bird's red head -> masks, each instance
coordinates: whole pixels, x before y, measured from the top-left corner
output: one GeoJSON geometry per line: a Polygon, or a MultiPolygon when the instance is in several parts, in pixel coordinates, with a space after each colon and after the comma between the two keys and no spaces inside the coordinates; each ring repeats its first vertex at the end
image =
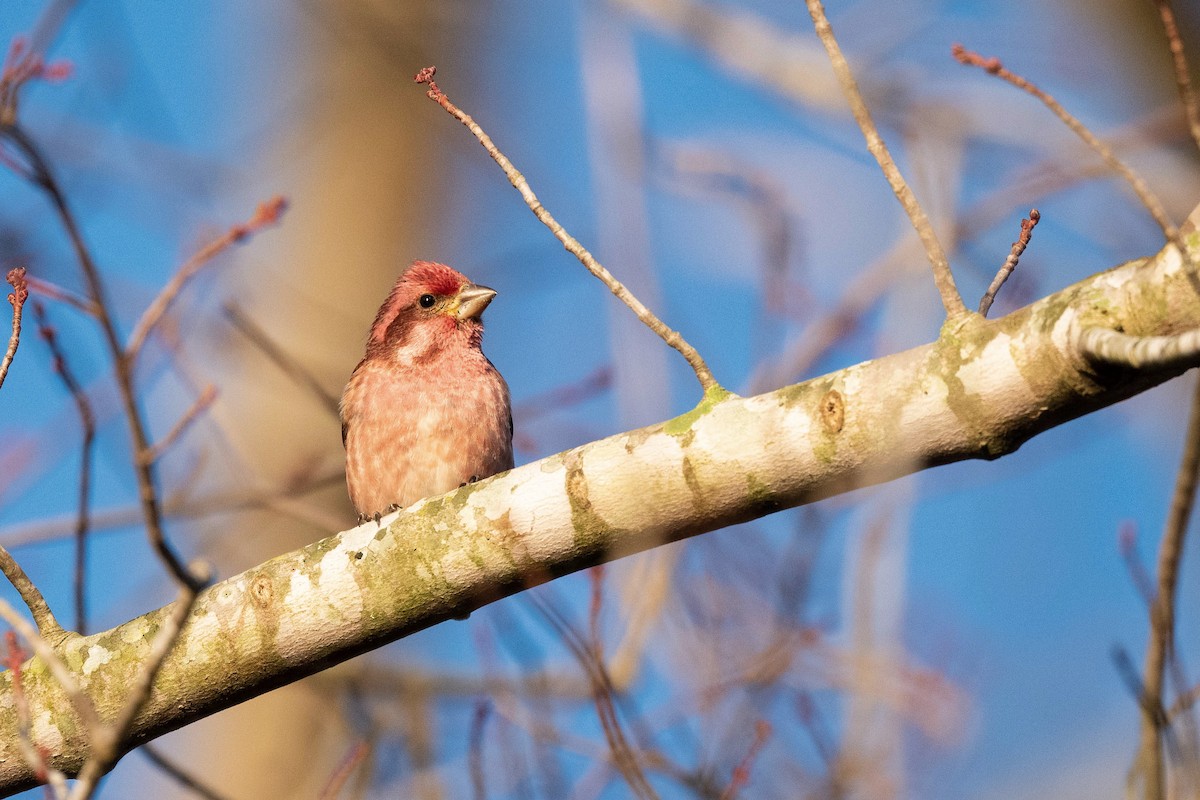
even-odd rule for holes
{"type": "Polygon", "coordinates": [[[463,275],[447,265],[428,261],[415,261],[398,279],[391,292],[377,313],[368,342],[368,354],[384,352],[412,339],[414,333],[420,332],[424,340],[458,338],[455,334],[461,334],[466,342],[477,347],[482,335],[481,314],[495,294],[493,290],[473,284],[463,275]]]}

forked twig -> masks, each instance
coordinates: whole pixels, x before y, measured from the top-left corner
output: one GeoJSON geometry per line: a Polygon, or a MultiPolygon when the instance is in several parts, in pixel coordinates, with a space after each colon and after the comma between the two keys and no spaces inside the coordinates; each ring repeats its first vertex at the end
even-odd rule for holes
{"type": "Polygon", "coordinates": [[[1143,179],[1116,156],[1114,152],[1088,129],[1080,120],[1072,115],[1052,96],[1033,83],[1005,68],[998,58],[987,58],[966,49],[959,43],[952,46],[952,56],[962,64],[981,68],[1035,97],[1057,116],[1063,123],[1103,159],[1107,165],[1125,180],[1162,230],[1166,239],[1177,247],[1184,258],[1189,258],[1178,229],[1168,216],[1162,204],[1143,179]]]}
{"type": "Polygon", "coordinates": [[[438,86],[434,79],[436,68],[431,66],[421,70],[415,77],[416,83],[429,85],[427,95],[470,130],[487,152],[505,173],[513,187],[517,189],[532,212],[574,256],[643,322],[670,346],[678,351],[691,366],[705,393],[720,387],[700,354],[677,332],[667,326],[603,266],[572,236],[562,227],[536,197],[525,178],[496,146],[485,131],[467,114],[451,102],[438,86]]]}
{"type": "Polygon", "coordinates": [[[846,60],[837,42],[820,0],[805,0],[817,34],[825,48],[842,89],[850,105],[852,113],[864,136],[868,149],[879,164],[891,188],[907,214],[922,243],[932,268],[934,281],[948,317],[959,317],[968,313],[956,286],[947,257],[927,216],[893,160],[875,125],[846,60]]]}
{"type": "Polygon", "coordinates": [[[246,222],[233,225],[222,235],[203,247],[185,262],[145,310],[134,327],[125,346],[126,357],[132,360],[136,358],[152,330],[160,321],[188,281],[217,255],[232,245],[241,242],[254,233],[278,221],[286,206],[286,200],[281,196],[277,195],[258,205],[253,216],[246,222]]]}
{"type": "Polygon", "coordinates": [[[998,292],[1013,272],[1030,240],[1032,232],[1040,220],[1040,212],[1035,208],[1030,211],[1029,217],[1022,220],[1020,233],[1017,241],[1013,243],[1009,255],[989,286],[980,302],[978,311],[981,315],[986,316],[991,307],[998,292]]]}
{"type": "Polygon", "coordinates": [[[75,550],[74,583],[75,620],[76,632],[87,634],[86,600],[87,538],[90,527],[90,508],[92,461],[96,429],[95,414],[87,394],[77,380],[68,365],[65,353],[58,343],[56,332],[47,320],[45,308],[40,301],[35,301],[33,308],[39,331],[51,351],[55,370],[75,402],[83,432],[81,456],[78,500],[74,536],[75,550]]]}
{"type": "Polygon", "coordinates": [[[9,141],[24,155],[29,164],[29,178],[46,196],[52,205],[68,237],[84,278],[105,343],[114,362],[114,369],[125,415],[128,423],[134,454],[134,468],[147,536],[153,549],[176,581],[198,590],[202,585],[195,576],[191,575],[166,538],[153,467],[136,456],[149,448],[149,442],[134,383],[132,363],[125,355],[109,305],[100,272],[84,239],[81,230],[64,194],[47,161],[36,144],[15,121],[15,92],[7,99],[11,102],[0,108],[0,138],[9,141]]]}
{"type": "Polygon", "coordinates": [[[41,636],[48,640],[61,641],[65,632],[57,621],[40,591],[19,565],[6,548],[0,545],[0,570],[18,592],[31,614],[41,636]]]}

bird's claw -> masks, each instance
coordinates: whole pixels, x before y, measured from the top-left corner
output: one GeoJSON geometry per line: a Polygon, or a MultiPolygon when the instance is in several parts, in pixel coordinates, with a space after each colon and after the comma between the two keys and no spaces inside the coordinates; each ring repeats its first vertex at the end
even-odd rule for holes
{"type": "Polygon", "coordinates": [[[402,510],[403,506],[395,503],[389,505],[386,509],[370,514],[358,513],[358,523],[361,525],[369,521],[379,524],[382,517],[397,511],[402,510]]]}
{"type": "Polygon", "coordinates": [[[460,484],[459,488],[463,488],[480,480],[480,477],[476,475],[472,475],[468,480],[460,484]]]}

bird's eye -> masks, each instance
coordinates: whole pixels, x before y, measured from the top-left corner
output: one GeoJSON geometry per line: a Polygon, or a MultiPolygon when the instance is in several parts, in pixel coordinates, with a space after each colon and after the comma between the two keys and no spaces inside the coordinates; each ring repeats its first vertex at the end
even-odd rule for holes
{"type": "Polygon", "coordinates": [[[423,294],[419,299],[419,305],[423,308],[431,308],[435,303],[435,297],[431,294],[423,294]]]}

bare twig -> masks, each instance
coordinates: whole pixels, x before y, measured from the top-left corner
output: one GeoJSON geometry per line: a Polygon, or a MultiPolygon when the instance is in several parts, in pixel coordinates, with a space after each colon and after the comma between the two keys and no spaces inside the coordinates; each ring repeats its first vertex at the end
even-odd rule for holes
{"type": "Polygon", "coordinates": [[[17,591],[29,610],[42,637],[57,642],[61,641],[65,632],[58,623],[40,591],[6,549],[0,546],[0,570],[17,591]]]}
{"type": "Polygon", "coordinates": [[[733,800],[749,781],[750,777],[750,770],[757,756],[771,735],[772,730],[770,724],[764,720],[759,720],[755,725],[755,734],[747,753],[740,762],[736,765],[730,782],[720,796],[720,800],[733,800]]]}
{"type": "Polygon", "coordinates": [[[300,362],[290,355],[267,334],[256,322],[237,305],[230,303],[223,308],[226,317],[231,324],[289,377],[298,384],[308,390],[335,418],[339,413],[339,398],[328,391],[300,362]]]}
{"type": "Polygon", "coordinates": [[[1071,130],[1102,158],[1108,166],[1125,180],[1162,230],[1165,238],[1177,247],[1184,258],[1188,258],[1188,254],[1177,228],[1168,216],[1162,204],[1143,179],[1116,156],[1114,152],[1088,129],[1081,121],[1072,115],[1054,98],[1035,84],[1005,68],[998,58],[987,58],[966,49],[959,43],[952,46],[952,56],[962,64],[979,67],[1037,98],[1071,130]]]}
{"type": "Polygon", "coordinates": [[[188,410],[184,413],[167,434],[141,454],[140,457],[153,461],[159,460],[163,455],[197,418],[207,410],[217,398],[218,394],[216,387],[210,384],[206,386],[188,410]]]}
{"type": "Polygon", "coordinates": [[[340,762],[319,796],[321,800],[337,800],[346,782],[369,751],[368,741],[360,740],[354,744],[340,762]]]}
{"type": "Polygon", "coordinates": [[[1146,798],[1157,800],[1164,796],[1164,767],[1162,759],[1161,738],[1165,715],[1161,713],[1164,673],[1174,647],[1176,592],[1179,568],[1200,472],[1200,382],[1196,382],[1184,450],[1176,480],[1168,517],[1158,555],[1156,592],[1150,615],[1150,636],[1147,647],[1143,681],[1146,702],[1143,707],[1139,753],[1134,766],[1135,773],[1140,773],[1146,798]],[[1148,708],[1154,709],[1159,713],[1151,713],[1148,708]]]}
{"type": "Polygon", "coordinates": [[[893,160],[874,123],[819,0],[805,0],[817,34],[826,50],[843,91],[851,107],[851,111],[863,134],[868,149],[879,164],[891,188],[907,214],[923,245],[932,268],[934,280],[948,317],[959,317],[968,313],[955,284],[949,262],[928,218],[893,160]]]}
{"type": "Polygon", "coordinates": [[[102,727],[102,722],[91,700],[80,688],[73,675],[58,655],[48,640],[42,636],[6,601],[0,598],[0,618],[7,622],[33,651],[36,657],[42,660],[56,682],[67,696],[89,736],[102,727]]]}
{"type": "Polygon", "coordinates": [[[277,195],[258,205],[254,214],[247,222],[234,225],[219,237],[203,247],[182,265],[145,310],[134,327],[125,346],[126,357],[131,361],[135,361],[147,338],[172,304],[188,281],[216,256],[233,244],[238,243],[267,226],[277,223],[286,206],[286,200],[281,196],[277,195]]]}
{"type": "Polygon", "coordinates": [[[1132,581],[1136,589],[1148,608],[1153,605],[1156,591],[1153,581],[1139,555],[1137,544],[1138,536],[1136,527],[1131,521],[1122,525],[1118,537],[1119,548],[1123,559],[1126,563],[1132,581]]]}
{"type": "Polygon", "coordinates": [[[470,730],[468,756],[473,795],[473,800],[486,800],[487,795],[483,753],[484,737],[487,722],[491,714],[492,704],[486,700],[480,700],[475,709],[470,730]]]}
{"type": "Polygon", "coordinates": [[[989,286],[980,302],[978,311],[981,315],[986,316],[991,307],[998,292],[1015,269],[1019,260],[1030,240],[1032,232],[1040,220],[1040,212],[1035,208],[1030,211],[1029,217],[1022,220],[1021,229],[1018,240],[1012,244],[1011,250],[1009,255],[989,286]]]}
{"type": "Polygon", "coordinates": [[[657,800],[658,796],[649,783],[637,756],[624,733],[614,702],[615,689],[605,665],[592,645],[554,605],[544,600],[535,593],[528,593],[527,598],[563,640],[583,667],[592,685],[593,699],[601,726],[611,753],[613,763],[639,800],[657,800]]]}
{"type": "Polygon", "coordinates": [[[1189,67],[1184,52],[1182,39],[1179,33],[1170,0],[1155,0],[1172,57],[1175,79],[1192,137],[1198,147],[1200,147],[1200,107],[1191,81],[1189,67]]]}
{"type": "Polygon", "coordinates": [[[17,713],[18,723],[18,744],[22,757],[33,770],[38,780],[48,783],[48,794],[56,799],[65,797],[67,786],[65,776],[59,771],[48,765],[45,752],[33,741],[31,713],[24,689],[23,663],[27,657],[20,647],[15,633],[11,630],[6,632],[5,640],[6,650],[4,661],[12,676],[12,699],[17,713]]]}
{"type": "Polygon", "coordinates": [[[513,187],[517,189],[532,212],[575,257],[643,322],[670,346],[678,351],[691,366],[703,390],[707,393],[721,388],[700,354],[677,332],[667,326],[604,267],[573,237],[560,225],[536,197],[525,178],[496,146],[487,134],[471,117],[451,102],[434,81],[435,67],[430,66],[421,70],[415,77],[417,83],[429,85],[428,96],[469,129],[484,148],[505,173],[513,187]]]}
{"type": "Polygon", "coordinates": [[[95,415],[87,395],[68,366],[65,353],[59,345],[55,331],[49,323],[42,303],[34,302],[34,313],[40,333],[51,351],[55,370],[75,402],[83,431],[77,511],[74,536],[75,548],[74,587],[75,619],[76,631],[82,635],[87,633],[86,596],[87,548],[87,537],[90,527],[90,494],[93,450],[96,428],[95,415]]]}
{"type": "Polygon", "coordinates": [[[2,386],[19,344],[23,306],[28,296],[28,291],[25,267],[18,267],[8,271],[6,278],[8,283],[13,286],[14,291],[8,294],[8,300],[12,308],[12,329],[5,353],[0,362],[0,386],[2,386]]]}
{"type": "Polygon", "coordinates": [[[83,238],[75,217],[60,186],[40,150],[15,122],[15,105],[4,107],[0,123],[0,137],[12,143],[29,161],[31,179],[45,194],[53,206],[67,234],[80,266],[103,338],[113,360],[117,382],[130,431],[134,456],[134,467],[147,535],[154,550],[175,580],[196,590],[202,586],[197,577],[189,573],[165,537],[153,466],[139,456],[150,447],[134,384],[132,363],[125,355],[108,303],[99,271],[83,238]]]}
{"type": "Polygon", "coordinates": [[[1169,336],[1133,336],[1105,328],[1089,327],[1081,332],[1078,339],[1079,350],[1086,357],[1094,361],[1136,368],[1159,370],[1200,363],[1200,329],[1169,336]]]}
{"type": "Polygon", "coordinates": [[[147,744],[138,748],[138,752],[142,754],[165,774],[172,778],[176,783],[205,800],[225,800],[224,796],[213,789],[188,772],[162,753],[157,747],[147,744]]]}
{"type": "Polygon", "coordinates": [[[94,304],[86,298],[56,284],[30,275],[27,280],[29,289],[32,293],[68,304],[90,316],[94,316],[96,312],[94,304]]]}

